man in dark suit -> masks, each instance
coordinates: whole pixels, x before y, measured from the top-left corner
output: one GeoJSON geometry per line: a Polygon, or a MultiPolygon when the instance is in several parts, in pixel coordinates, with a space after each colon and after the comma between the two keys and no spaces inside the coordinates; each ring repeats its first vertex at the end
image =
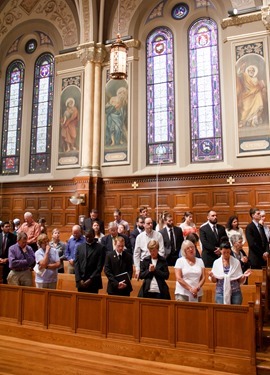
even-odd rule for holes
{"type": "Polygon", "coordinates": [[[160,230],[161,235],[162,233],[164,244],[165,254],[167,262],[169,266],[174,266],[176,261],[178,257],[179,252],[181,248],[182,243],[184,240],[182,229],[180,227],[174,226],[172,214],[166,214],[164,218],[164,224],[165,224],[164,228],[160,230]]]}
{"type": "Polygon", "coordinates": [[[200,239],[202,247],[202,257],[205,267],[212,267],[214,261],[220,257],[221,253],[219,248],[221,241],[222,237],[228,240],[226,232],[224,226],[217,224],[217,213],[213,210],[209,210],[207,216],[208,221],[200,227],[200,239]]]}
{"type": "Polygon", "coordinates": [[[112,252],[115,248],[115,239],[120,236],[124,238],[125,242],[125,250],[132,255],[132,249],[129,237],[123,234],[118,233],[118,227],[116,223],[112,222],[111,221],[108,225],[108,230],[109,234],[101,238],[101,242],[100,243],[106,248],[106,252],[112,252]]]}
{"type": "Polygon", "coordinates": [[[136,225],[134,229],[130,234],[130,241],[132,249],[133,252],[135,246],[136,238],[143,230],[144,232],[144,217],[142,216],[138,216],[136,221],[136,225]]]}
{"type": "Polygon", "coordinates": [[[77,290],[81,292],[98,293],[98,289],[102,289],[102,279],[101,275],[105,260],[105,248],[94,239],[94,232],[95,231],[91,230],[85,233],[86,243],[80,244],[77,248],[75,260],[75,277],[77,290]]]}
{"type": "Polygon", "coordinates": [[[104,221],[98,218],[98,212],[96,209],[92,209],[90,213],[90,216],[84,220],[83,227],[82,229],[85,231],[90,231],[88,230],[92,229],[93,222],[96,221],[99,223],[100,228],[100,232],[104,234],[105,234],[104,221]]]}
{"type": "Polygon", "coordinates": [[[117,237],[115,243],[115,250],[107,253],[105,263],[104,270],[106,275],[108,279],[107,294],[111,295],[130,296],[130,292],[132,291],[132,287],[129,281],[132,277],[133,271],[133,259],[131,254],[124,250],[125,245],[125,241],[123,237],[117,237]],[[116,278],[116,276],[123,273],[128,273],[127,279],[123,274],[123,280],[116,278]]]}
{"type": "Polygon", "coordinates": [[[249,213],[253,221],[247,225],[246,230],[246,236],[249,248],[248,256],[251,266],[251,268],[256,269],[260,269],[266,265],[266,261],[269,255],[269,245],[263,226],[259,222],[261,218],[260,211],[256,208],[251,208],[249,213]]]}
{"type": "Polygon", "coordinates": [[[8,251],[10,246],[15,245],[17,241],[17,236],[10,232],[10,224],[7,220],[1,224],[0,243],[0,283],[2,278],[4,284],[7,284],[7,277],[10,271],[9,266],[8,251]]]}

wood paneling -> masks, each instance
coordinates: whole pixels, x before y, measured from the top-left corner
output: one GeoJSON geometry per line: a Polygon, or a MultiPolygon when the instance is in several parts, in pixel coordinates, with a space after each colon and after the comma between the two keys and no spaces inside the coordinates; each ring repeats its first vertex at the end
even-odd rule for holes
{"type": "Polygon", "coordinates": [[[191,303],[100,295],[84,294],[76,292],[64,292],[52,290],[0,285],[0,333],[7,332],[7,318],[13,323],[8,330],[11,335],[22,338],[31,336],[33,340],[48,342],[60,342],[64,345],[107,353],[182,365],[186,365],[223,371],[234,372],[240,374],[256,374],[255,360],[255,340],[254,303],[247,306],[223,305],[200,303],[191,303]],[[2,296],[7,307],[18,306],[21,294],[23,299],[19,309],[2,308],[2,296]],[[16,316],[16,310],[18,315],[18,323],[13,330],[16,316]],[[44,328],[41,335],[40,325],[44,328]]]}
{"type": "MultiPolygon", "coordinates": [[[[68,239],[73,225],[78,223],[79,214],[88,216],[91,208],[97,208],[106,225],[113,220],[113,211],[117,208],[122,211],[123,219],[128,221],[132,229],[141,206],[148,206],[151,215],[155,220],[161,211],[168,210],[173,214],[175,223],[179,224],[185,211],[193,212],[195,223],[199,226],[206,221],[207,211],[213,208],[217,211],[219,223],[225,224],[229,216],[238,214],[242,226],[250,222],[249,209],[255,206],[270,213],[270,169],[261,170],[251,171],[230,171],[199,173],[191,173],[159,176],[158,185],[155,176],[120,177],[116,178],[77,177],[72,180],[54,181],[35,181],[20,183],[6,183],[2,184],[1,198],[0,219],[5,221],[18,216],[22,221],[25,210],[33,213],[35,220],[42,216],[46,217],[49,230],[56,226],[66,235],[64,239],[68,239]],[[86,205],[73,206],[68,199],[77,192],[86,194],[86,205]],[[232,185],[226,181],[231,175],[235,181],[232,185]],[[136,181],[138,185],[136,189],[131,185],[136,181]],[[49,184],[53,190],[49,189],[49,184]]],[[[270,218],[267,216],[268,223],[270,218]]]]}

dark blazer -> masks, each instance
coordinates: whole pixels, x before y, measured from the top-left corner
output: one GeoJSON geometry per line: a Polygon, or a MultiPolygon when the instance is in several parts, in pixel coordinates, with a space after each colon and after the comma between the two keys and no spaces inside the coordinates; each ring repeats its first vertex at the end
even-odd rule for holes
{"type": "MultiPolygon", "coordinates": [[[[176,259],[178,258],[178,255],[181,248],[182,243],[184,240],[183,233],[181,228],[176,226],[173,226],[173,231],[175,239],[176,253],[177,254],[176,259]]],[[[165,255],[168,257],[171,253],[171,246],[170,239],[168,233],[167,226],[160,230],[161,235],[162,233],[164,243],[165,255]]]]}
{"type": "Polygon", "coordinates": [[[80,244],[77,248],[74,267],[75,267],[75,275],[76,285],[79,290],[81,280],[85,281],[91,279],[92,281],[87,291],[102,289],[102,279],[101,275],[105,260],[105,247],[98,243],[94,241],[91,245],[87,243],[80,244]]]}
{"type": "Polygon", "coordinates": [[[253,221],[252,222],[248,224],[245,231],[248,244],[249,248],[249,252],[248,256],[251,266],[251,268],[256,269],[261,269],[263,265],[264,266],[266,265],[266,261],[263,258],[263,253],[268,252],[269,252],[269,245],[266,238],[265,245],[263,248],[263,242],[260,234],[259,231],[253,221]]]}
{"type": "Polygon", "coordinates": [[[100,228],[100,232],[104,234],[105,234],[104,221],[99,219],[99,218],[93,220],[89,217],[85,219],[83,225],[83,229],[84,231],[88,231],[88,230],[92,229],[92,225],[94,221],[97,221],[99,224],[100,228]]]}
{"type": "MultiPolygon", "coordinates": [[[[111,252],[114,250],[113,248],[111,236],[112,235],[108,234],[101,238],[101,239],[100,243],[106,248],[106,252],[111,252]]],[[[130,241],[128,236],[122,234],[118,234],[119,237],[123,237],[125,241],[125,248],[128,253],[132,255],[132,249],[130,241]]]]}
{"type": "Polygon", "coordinates": [[[218,233],[218,239],[216,239],[216,237],[209,223],[208,223],[201,226],[200,231],[200,240],[202,247],[202,259],[205,265],[205,267],[212,267],[214,261],[220,257],[214,253],[215,249],[215,248],[220,246],[221,240],[222,237],[226,237],[228,239],[225,229],[222,225],[216,224],[217,229],[218,233]]]}
{"type": "Polygon", "coordinates": [[[131,255],[126,251],[122,251],[122,257],[121,264],[118,258],[115,250],[111,252],[107,252],[106,257],[104,268],[104,271],[108,279],[107,293],[111,295],[116,295],[129,296],[132,290],[132,286],[131,289],[127,287],[123,289],[118,289],[118,282],[115,278],[116,275],[126,272],[129,274],[130,279],[132,279],[133,269],[133,259],[131,255]]]}
{"type": "Polygon", "coordinates": [[[133,251],[135,246],[136,238],[141,232],[139,231],[137,227],[130,233],[130,237],[129,237],[132,249],[132,253],[133,251]]]}
{"type": "MultiPolygon", "coordinates": [[[[0,258],[4,259],[7,258],[8,258],[8,253],[9,247],[17,243],[17,237],[16,235],[12,233],[8,233],[7,238],[6,247],[4,253],[2,251],[2,241],[3,237],[2,236],[2,231],[0,234],[0,258]]],[[[9,262],[2,264],[2,273],[3,283],[6,284],[7,282],[7,277],[9,273],[10,269],[9,268],[9,262]]]]}
{"type": "Polygon", "coordinates": [[[138,297],[144,297],[147,292],[149,291],[151,282],[153,277],[155,277],[157,281],[160,291],[161,296],[159,297],[162,299],[171,299],[168,286],[165,280],[169,279],[169,272],[167,263],[165,258],[159,255],[158,254],[158,259],[154,273],[149,271],[149,266],[152,262],[151,260],[151,256],[146,257],[140,264],[140,273],[139,277],[144,280],[143,284],[139,292],[138,297]]]}

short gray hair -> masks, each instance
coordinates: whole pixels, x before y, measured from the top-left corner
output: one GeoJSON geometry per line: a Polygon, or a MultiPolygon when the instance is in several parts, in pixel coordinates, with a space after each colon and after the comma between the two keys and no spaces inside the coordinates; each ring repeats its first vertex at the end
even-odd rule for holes
{"type": "Polygon", "coordinates": [[[186,258],[186,249],[189,247],[193,247],[195,251],[195,247],[194,243],[189,240],[184,240],[181,247],[181,255],[186,258]]]}
{"type": "Polygon", "coordinates": [[[234,243],[238,242],[239,240],[243,240],[243,236],[240,234],[233,234],[230,238],[231,244],[234,245],[234,243]]]}

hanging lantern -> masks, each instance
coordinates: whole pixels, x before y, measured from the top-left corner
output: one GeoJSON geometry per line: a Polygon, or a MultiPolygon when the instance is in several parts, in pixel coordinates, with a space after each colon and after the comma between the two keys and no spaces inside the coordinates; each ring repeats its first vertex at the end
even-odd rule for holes
{"type": "Polygon", "coordinates": [[[118,34],[116,40],[112,45],[110,53],[110,75],[111,79],[126,79],[127,77],[127,54],[128,48],[124,42],[120,39],[120,34],[118,34]]]}

